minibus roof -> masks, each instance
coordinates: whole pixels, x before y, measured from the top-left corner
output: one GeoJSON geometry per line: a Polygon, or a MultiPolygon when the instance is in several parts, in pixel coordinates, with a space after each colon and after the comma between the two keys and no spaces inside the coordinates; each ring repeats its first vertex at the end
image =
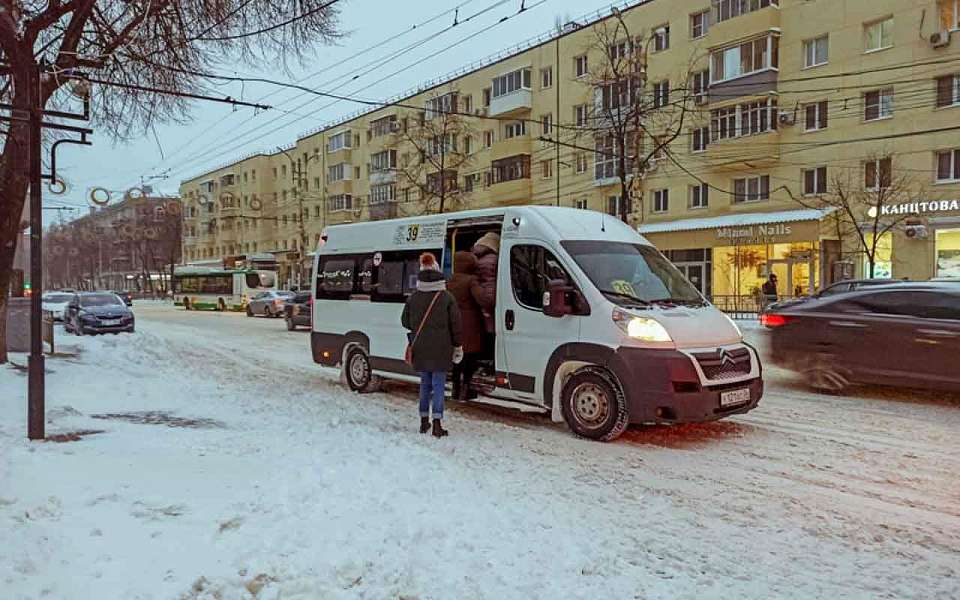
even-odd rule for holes
{"type": "Polygon", "coordinates": [[[320,254],[337,254],[378,250],[392,250],[440,248],[444,245],[448,223],[469,225],[502,224],[501,236],[506,239],[513,238],[537,239],[547,241],[584,240],[598,240],[650,244],[632,228],[615,217],[600,212],[562,207],[538,206],[519,206],[513,207],[485,209],[329,226],[324,231],[323,239],[316,250],[320,254]]]}

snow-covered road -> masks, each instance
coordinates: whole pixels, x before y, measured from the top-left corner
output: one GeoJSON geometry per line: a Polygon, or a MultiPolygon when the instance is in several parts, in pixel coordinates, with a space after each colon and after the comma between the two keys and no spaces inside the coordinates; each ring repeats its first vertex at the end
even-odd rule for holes
{"type": "MultiPolygon", "coordinates": [[[[440,440],[418,435],[413,393],[403,385],[372,395],[353,395],[311,361],[307,332],[286,333],[281,321],[211,313],[185,313],[164,305],[139,304],[136,335],[61,339],[62,350],[78,354],[48,361],[48,433],[99,430],[73,443],[25,442],[25,374],[0,367],[0,598],[25,598],[304,598],[959,598],[960,587],[960,399],[939,394],[867,389],[844,398],[816,395],[776,369],[767,369],[767,393],[758,411],[709,425],[634,429],[610,445],[581,440],[546,419],[473,406],[454,406],[447,418],[452,437],[440,440]]],[[[749,332],[762,347],[761,331],[749,332]]]]}

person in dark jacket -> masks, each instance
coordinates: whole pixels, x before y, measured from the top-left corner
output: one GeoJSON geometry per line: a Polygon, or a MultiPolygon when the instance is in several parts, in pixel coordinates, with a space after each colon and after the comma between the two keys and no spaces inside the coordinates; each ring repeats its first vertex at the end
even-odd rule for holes
{"type": "Polygon", "coordinates": [[[778,279],[776,274],[771,273],[769,276],[767,281],[762,285],[761,290],[765,307],[772,303],[777,302],[778,298],[778,292],[777,287],[778,279]]]}
{"type": "Polygon", "coordinates": [[[480,302],[483,297],[483,291],[476,274],[478,261],[474,254],[468,251],[458,251],[454,257],[454,273],[446,288],[453,296],[460,310],[462,326],[462,342],[464,357],[460,364],[453,366],[453,399],[464,400],[472,398],[469,386],[477,367],[477,362],[483,350],[485,326],[480,302]]]}
{"type": "Polygon", "coordinates": [[[418,276],[417,291],[410,296],[403,309],[401,320],[403,326],[410,331],[408,338],[412,345],[412,356],[413,368],[421,375],[419,409],[421,420],[420,433],[426,433],[430,428],[431,402],[432,399],[433,435],[438,438],[449,434],[442,426],[445,388],[447,375],[454,363],[459,363],[463,357],[461,338],[461,315],[455,299],[446,289],[446,283],[435,257],[428,252],[420,256],[420,270],[418,276]]]}
{"type": "Polygon", "coordinates": [[[479,302],[482,310],[486,334],[484,338],[484,354],[491,358],[494,352],[495,314],[498,264],[500,243],[500,236],[495,232],[489,232],[478,240],[472,249],[473,254],[477,257],[477,276],[482,292],[479,302]]]}

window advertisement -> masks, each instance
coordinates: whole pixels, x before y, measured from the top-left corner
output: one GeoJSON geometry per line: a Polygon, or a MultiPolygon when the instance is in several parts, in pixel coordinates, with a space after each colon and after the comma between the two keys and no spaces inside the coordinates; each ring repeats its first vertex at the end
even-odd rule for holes
{"type": "MultiPolygon", "coordinates": [[[[876,246],[874,270],[872,278],[892,278],[892,273],[893,261],[892,257],[893,253],[893,237],[892,233],[888,232],[881,235],[877,241],[876,246]]],[[[863,263],[863,276],[870,279],[870,266],[868,257],[864,254],[863,263]]]]}
{"type": "Polygon", "coordinates": [[[936,243],[937,277],[944,278],[960,278],[960,229],[947,229],[936,231],[936,243]]]}

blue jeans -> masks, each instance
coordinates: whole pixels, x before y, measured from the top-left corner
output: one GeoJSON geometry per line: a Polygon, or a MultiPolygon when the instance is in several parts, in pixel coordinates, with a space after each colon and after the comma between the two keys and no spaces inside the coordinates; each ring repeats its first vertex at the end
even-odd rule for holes
{"type": "Polygon", "coordinates": [[[420,392],[419,411],[421,417],[430,417],[431,401],[432,398],[432,411],[434,419],[442,419],[444,408],[445,387],[447,376],[446,371],[436,371],[432,372],[420,372],[420,392]]]}

